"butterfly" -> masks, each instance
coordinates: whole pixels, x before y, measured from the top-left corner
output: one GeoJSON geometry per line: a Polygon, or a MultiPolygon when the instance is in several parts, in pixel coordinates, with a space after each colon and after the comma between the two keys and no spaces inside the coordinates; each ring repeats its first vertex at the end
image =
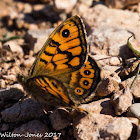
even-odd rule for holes
{"type": "Polygon", "coordinates": [[[27,92],[41,103],[59,107],[72,107],[76,108],[79,105],[83,103],[87,103],[92,100],[93,96],[92,92],[94,91],[101,80],[101,68],[93,58],[89,55],[85,27],[81,18],[81,17],[76,15],[68,19],[59,25],[49,37],[40,51],[29,71],[28,77],[22,75],[18,76],[19,81],[27,92]]]}

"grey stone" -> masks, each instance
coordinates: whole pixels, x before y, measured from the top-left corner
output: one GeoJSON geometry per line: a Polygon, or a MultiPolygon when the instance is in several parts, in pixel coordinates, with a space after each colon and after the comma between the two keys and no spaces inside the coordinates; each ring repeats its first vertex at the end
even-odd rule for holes
{"type": "Polygon", "coordinates": [[[35,54],[36,53],[39,51],[40,51],[40,50],[43,46],[45,42],[51,33],[53,32],[54,28],[49,28],[51,29],[41,30],[30,30],[26,33],[25,38],[26,42],[30,43],[29,44],[30,49],[29,47],[29,49],[33,50],[35,54]]]}
{"type": "Polygon", "coordinates": [[[8,102],[10,100],[17,101],[24,96],[23,89],[21,86],[22,85],[16,84],[14,85],[13,85],[7,88],[3,89],[0,90],[0,100],[4,102],[8,102]]]}
{"type": "Polygon", "coordinates": [[[30,98],[31,99],[27,99],[21,102],[19,102],[13,105],[12,107],[8,108],[1,112],[2,118],[5,122],[9,122],[16,123],[27,121],[32,119],[36,119],[40,117],[40,116],[44,114],[44,113],[41,107],[38,102],[33,100],[30,98]]]}
{"type": "Polygon", "coordinates": [[[29,121],[29,122],[22,125],[13,130],[12,134],[13,133],[14,133],[22,135],[22,137],[20,137],[20,140],[26,140],[24,139],[29,140],[36,140],[40,139],[49,140],[47,139],[49,138],[45,137],[46,133],[49,133],[49,129],[48,126],[41,122],[42,121],[36,120],[31,120],[33,121],[29,121]]]}
{"type": "MultiPolygon", "coordinates": [[[[139,87],[140,83],[140,75],[138,75],[138,76],[134,82],[131,89],[131,93],[136,97],[134,98],[140,98],[140,85],[139,87]]],[[[123,87],[127,87],[126,86],[130,87],[135,77],[134,75],[133,77],[129,78],[126,80],[122,82],[123,87]]]]}
{"type": "Polygon", "coordinates": [[[90,103],[86,104],[82,104],[79,106],[77,106],[85,111],[87,111],[89,113],[93,113],[104,114],[108,115],[115,116],[114,108],[113,107],[111,103],[110,104],[110,99],[108,98],[104,98],[106,99],[101,99],[97,101],[94,101],[90,103]]]}
{"type": "Polygon", "coordinates": [[[131,105],[128,110],[127,115],[127,116],[136,117],[140,120],[140,103],[135,103],[131,105]]]}
{"type": "Polygon", "coordinates": [[[50,116],[50,121],[52,125],[53,128],[58,131],[67,127],[72,121],[72,119],[69,113],[64,110],[60,109],[56,110],[54,110],[52,114],[50,116]]]}
{"type": "Polygon", "coordinates": [[[133,98],[129,88],[125,88],[127,89],[123,89],[114,93],[115,94],[111,97],[111,101],[115,109],[116,115],[120,115],[125,112],[126,112],[128,108],[132,105],[132,100],[133,98]]]}
{"type": "Polygon", "coordinates": [[[91,113],[90,114],[82,118],[77,118],[74,123],[74,135],[76,139],[77,140],[96,140],[109,139],[113,139],[126,140],[130,137],[132,130],[132,125],[129,119],[127,118],[120,117],[116,118],[114,118],[108,115],[99,114],[91,113]]]}
{"type": "MultiPolygon", "coordinates": [[[[115,45],[120,44],[122,47],[123,43],[122,45],[119,43],[120,42],[118,39],[123,35],[119,34],[118,29],[120,29],[120,33],[122,32],[125,36],[124,41],[122,42],[127,42],[127,34],[129,38],[132,34],[130,33],[131,32],[135,35],[138,40],[140,40],[139,33],[140,28],[139,23],[139,16],[136,12],[132,12],[128,10],[111,9],[106,7],[105,5],[101,4],[97,4],[92,8],[88,8],[88,10],[84,11],[83,15],[82,16],[86,22],[90,27],[102,28],[111,27],[113,29],[114,27],[114,30],[117,34],[118,31],[118,36],[115,35],[117,40],[119,41],[114,44],[115,45]],[[117,29],[117,33],[115,30],[115,29],[117,29]],[[128,33],[127,31],[128,31],[130,32],[128,33]],[[126,41],[125,39],[126,37],[126,41]]],[[[112,37],[111,35],[109,39],[112,39],[113,35],[112,37]]],[[[102,31],[100,33],[99,35],[102,35],[102,31]]],[[[103,39],[101,38],[100,38],[101,40],[103,39]]],[[[123,40],[122,38],[121,40],[123,40]]],[[[126,54],[126,51],[125,52],[126,54]]]]}
{"type": "Polygon", "coordinates": [[[64,0],[66,1],[62,0],[54,0],[54,6],[55,10],[60,12],[65,11],[66,13],[70,13],[76,4],[77,2],[77,0],[64,0]]]}
{"type": "Polygon", "coordinates": [[[100,27],[101,26],[94,28],[92,32],[93,33],[88,36],[88,41],[91,49],[91,53],[97,53],[112,56],[116,56],[121,55],[123,57],[128,57],[128,54],[125,53],[130,51],[126,45],[128,37],[129,37],[133,34],[131,34],[127,31],[124,29],[106,26],[100,27]],[[95,45],[96,43],[96,47],[95,45]],[[101,51],[98,51],[99,50],[101,51]]]}

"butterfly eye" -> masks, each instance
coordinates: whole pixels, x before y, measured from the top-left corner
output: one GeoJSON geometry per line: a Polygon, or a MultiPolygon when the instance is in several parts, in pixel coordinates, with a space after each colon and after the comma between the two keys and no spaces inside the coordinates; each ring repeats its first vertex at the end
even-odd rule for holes
{"type": "Polygon", "coordinates": [[[84,80],[83,83],[86,87],[89,83],[87,80],[84,80]]]}
{"type": "Polygon", "coordinates": [[[63,30],[62,35],[64,37],[68,37],[70,33],[68,29],[64,29],[66,30],[63,30]]]}
{"type": "Polygon", "coordinates": [[[85,70],[84,73],[86,75],[90,75],[92,73],[88,70],[85,70]]]}

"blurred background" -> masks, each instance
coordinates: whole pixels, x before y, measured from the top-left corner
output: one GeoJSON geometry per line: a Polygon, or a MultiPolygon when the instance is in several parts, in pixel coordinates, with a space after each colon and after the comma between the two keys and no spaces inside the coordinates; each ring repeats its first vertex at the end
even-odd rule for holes
{"type": "MultiPolygon", "coordinates": [[[[96,11],[99,10],[94,7],[98,5],[102,5],[107,8],[122,9],[119,11],[126,10],[139,13],[140,9],[140,0],[1,0],[0,3],[0,37],[4,37],[7,33],[8,32],[10,32],[12,36],[16,35],[22,37],[23,37],[28,30],[35,29],[40,29],[55,28],[63,21],[69,17],[73,16],[74,15],[78,15],[82,16],[86,23],[88,24],[92,24],[92,26],[96,26],[96,23],[94,23],[93,18],[94,14],[96,13],[96,17],[95,20],[98,20],[100,13],[105,17],[109,13],[107,12],[108,11],[104,12],[100,9],[97,14],[96,11]],[[92,23],[88,21],[90,19],[92,23]]],[[[126,16],[126,19],[121,19],[123,15],[120,14],[120,20],[128,20],[126,16]]],[[[114,17],[114,21],[116,17],[114,17]]],[[[113,12],[112,15],[113,17],[113,12]]]]}

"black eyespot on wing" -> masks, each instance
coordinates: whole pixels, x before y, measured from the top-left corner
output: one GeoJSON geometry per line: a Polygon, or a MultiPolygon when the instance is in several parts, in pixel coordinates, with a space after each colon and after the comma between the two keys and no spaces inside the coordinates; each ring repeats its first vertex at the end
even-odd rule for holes
{"type": "Polygon", "coordinates": [[[75,88],[75,91],[74,91],[76,95],[81,95],[85,92],[84,91],[81,87],[79,87],[75,88]]]}
{"type": "Polygon", "coordinates": [[[89,81],[85,80],[84,79],[83,83],[86,87],[89,83],[89,81]]]}
{"type": "Polygon", "coordinates": [[[85,70],[84,73],[86,75],[90,75],[92,73],[88,70],[85,70]]]}
{"type": "Polygon", "coordinates": [[[63,30],[62,35],[64,37],[68,37],[70,33],[68,29],[64,29],[66,30],[63,30]]]}
{"type": "Polygon", "coordinates": [[[80,93],[82,91],[79,89],[77,89],[77,92],[80,93]]]}

